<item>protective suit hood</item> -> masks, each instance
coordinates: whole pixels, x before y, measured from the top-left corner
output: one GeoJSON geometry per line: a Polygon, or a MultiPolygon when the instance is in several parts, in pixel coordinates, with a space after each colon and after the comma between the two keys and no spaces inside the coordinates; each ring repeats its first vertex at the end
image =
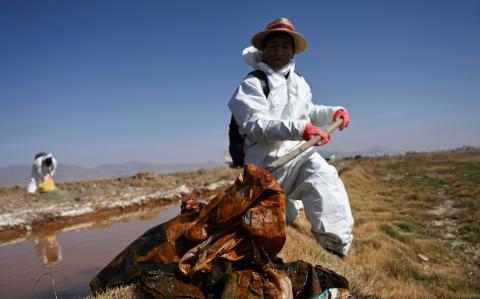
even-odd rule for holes
{"type": "Polygon", "coordinates": [[[268,82],[271,90],[275,89],[282,85],[287,85],[287,94],[290,101],[295,102],[297,97],[299,96],[299,82],[300,78],[295,72],[295,64],[293,59],[289,60],[291,61],[281,69],[277,71],[273,70],[270,66],[263,61],[263,53],[254,47],[252,46],[244,49],[242,56],[245,62],[253,68],[261,70],[267,74],[268,82]],[[285,78],[288,74],[288,79],[285,78]]]}
{"type": "MultiPolygon", "coordinates": [[[[251,45],[243,50],[242,56],[246,64],[250,65],[253,69],[257,69],[261,70],[267,74],[268,81],[271,88],[275,88],[282,84],[285,84],[285,76],[291,72],[293,73],[295,68],[295,64],[293,59],[279,71],[274,70],[267,64],[263,60],[263,53],[251,45]]],[[[295,79],[289,77],[288,81],[293,83],[295,79]]]]}

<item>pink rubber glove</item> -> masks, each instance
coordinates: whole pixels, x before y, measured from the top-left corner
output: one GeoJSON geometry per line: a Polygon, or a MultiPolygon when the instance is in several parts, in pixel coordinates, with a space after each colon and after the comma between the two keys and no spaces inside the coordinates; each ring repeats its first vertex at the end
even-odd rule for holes
{"type": "Polygon", "coordinates": [[[305,127],[303,135],[303,140],[308,141],[314,137],[314,136],[319,135],[322,139],[314,145],[323,145],[329,142],[330,138],[330,135],[324,132],[318,128],[316,127],[311,123],[307,123],[305,127]]]}
{"type": "Polygon", "coordinates": [[[345,109],[339,108],[335,113],[333,117],[333,118],[334,123],[339,117],[342,117],[343,118],[343,122],[341,126],[339,127],[340,131],[347,127],[350,122],[350,118],[347,110],[345,109]]]}

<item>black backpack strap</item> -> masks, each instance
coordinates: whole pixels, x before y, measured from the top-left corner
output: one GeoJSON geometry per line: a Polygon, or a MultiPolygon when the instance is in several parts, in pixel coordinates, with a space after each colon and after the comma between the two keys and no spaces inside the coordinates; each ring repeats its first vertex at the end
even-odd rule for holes
{"type": "Polygon", "coordinates": [[[259,79],[260,82],[262,86],[263,92],[266,98],[267,97],[268,97],[270,90],[268,83],[268,79],[266,74],[264,71],[257,69],[257,70],[250,72],[249,75],[251,75],[258,79],[259,79]]]}
{"type": "MultiPolygon", "coordinates": [[[[263,71],[259,69],[258,69],[249,73],[249,75],[251,75],[257,78],[261,83],[263,90],[264,95],[267,97],[268,97],[270,90],[268,83],[268,79],[266,73],[263,71]]],[[[303,77],[299,73],[295,71],[295,72],[299,77],[303,77]]],[[[288,78],[289,74],[288,74],[284,77],[287,78],[288,78]]]]}
{"type": "MultiPolygon", "coordinates": [[[[233,115],[232,114],[229,126],[229,152],[232,158],[232,166],[237,167],[244,167],[244,159],[245,155],[244,150],[244,136],[240,135],[239,131],[239,127],[233,115]]],[[[248,73],[260,80],[265,97],[268,97],[270,91],[268,83],[267,75],[262,70],[256,70],[248,73]]]]}

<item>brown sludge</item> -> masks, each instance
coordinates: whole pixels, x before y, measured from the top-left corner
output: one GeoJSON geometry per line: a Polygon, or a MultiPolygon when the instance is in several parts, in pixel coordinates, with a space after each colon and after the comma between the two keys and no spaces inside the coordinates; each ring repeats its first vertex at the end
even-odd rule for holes
{"type": "Polygon", "coordinates": [[[294,298],[308,298],[320,294],[327,288],[348,288],[348,281],[343,277],[330,270],[303,262],[285,263],[277,256],[285,242],[285,195],[281,188],[270,173],[263,169],[249,164],[232,186],[212,199],[208,205],[189,200],[183,202],[181,214],[169,221],[152,228],[133,242],[116,257],[91,281],[90,286],[94,293],[111,287],[139,281],[144,292],[155,298],[283,298],[288,293],[293,294],[294,298]]]}

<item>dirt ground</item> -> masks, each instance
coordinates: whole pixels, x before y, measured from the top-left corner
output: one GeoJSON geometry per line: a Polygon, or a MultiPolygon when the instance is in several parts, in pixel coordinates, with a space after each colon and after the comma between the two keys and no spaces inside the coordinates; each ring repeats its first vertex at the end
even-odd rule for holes
{"type": "Polygon", "coordinates": [[[50,193],[38,194],[29,194],[23,187],[0,188],[0,242],[4,242],[32,230],[38,230],[45,226],[59,224],[66,222],[82,222],[88,218],[119,214],[126,210],[138,209],[147,205],[159,206],[168,204],[183,197],[192,196],[199,199],[206,199],[233,183],[240,173],[240,169],[218,168],[202,169],[194,172],[176,173],[161,175],[150,173],[138,173],[131,177],[101,180],[57,183],[58,190],[50,193]]]}

